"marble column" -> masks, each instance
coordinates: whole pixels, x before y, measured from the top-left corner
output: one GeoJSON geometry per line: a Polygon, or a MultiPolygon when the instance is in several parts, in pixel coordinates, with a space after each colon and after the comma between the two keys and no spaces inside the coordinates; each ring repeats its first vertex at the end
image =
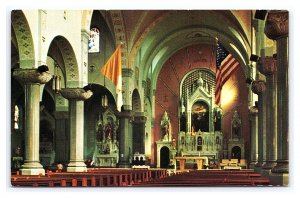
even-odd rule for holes
{"type": "Polygon", "coordinates": [[[252,82],[252,88],[251,88],[254,93],[258,95],[258,160],[255,166],[255,167],[260,171],[263,164],[265,160],[266,140],[266,124],[265,126],[266,120],[266,101],[265,92],[266,88],[265,81],[263,80],[257,80],[252,82]]]}
{"type": "Polygon", "coordinates": [[[67,167],[67,172],[82,172],[87,170],[86,166],[84,162],[83,156],[84,148],[84,100],[85,100],[91,97],[93,93],[90,90],[86,91],[80,88],[67,88],[60,90],[63,97],[69,100],[69,115],[70,137],[70,161],[67,167]]]}
{"type": "Polygon", "coordinates": [[[44,175],[45,171],[40,163],[39,158],[39,135],[40,117],[39,112],[40,114],[40,85],[49,82],[53,76],[47,72],[40,72],[36,69],[18,69],[13,72],[13,76],[22,83],[25,87],[25,158],[24,163],[20,171],[22,175],[40,175],[40,174],[44,175]]]}
{"type": "Polygon", "coordinates": [[[258,152],[258,111],[257,107],[253,106],[249,109],[250,118],[251,136],[251,145],[250,168],[254,168],[257,162],[258,152]]]}
{"type": "Polygon", "coordinates": [[[133,115],[132,111],[128,109],[125,109],[121,112],[120,112],[118,116],[120,117],[120,128],[121,126],[120,135],[120,139],[119,162],[118,167],[125,168],[131,167],[130,166],[130,158],[132,154],[133,145],[132,140],[132,121],[133,115]]]}
{"type": "MultiPolygon", "coordinates": [[[[277,121],[277,140],[278,138],[277,147],[277,164],[272,170],[273,173],[287,174],[289,173],[288,148],[288,119],[289,121],[288,114],[289,95],[288,92],[288,28],[289,30],[288,21],[288,11],[274,10],[276,11],[269,11],[266,21],[265,32],[266,36],[272,40],[276,40],[277,46],[277,117],[279,118],[277,121]]],[[[285,185],[289,182],[287,180],[283,179],[281,184],[285,185]]]]}
{"type": "Polygon", "coordinates": [[[276,165],[277,153],[277,94],[277,84],[276,65],[277,67],[276,60],[272,57],[263,57],[259,59],[258,70],[266,76],[266,109],[266,160],[263,166],[263,168],[266,174],[269,174],[271,169],[276,165]]]}

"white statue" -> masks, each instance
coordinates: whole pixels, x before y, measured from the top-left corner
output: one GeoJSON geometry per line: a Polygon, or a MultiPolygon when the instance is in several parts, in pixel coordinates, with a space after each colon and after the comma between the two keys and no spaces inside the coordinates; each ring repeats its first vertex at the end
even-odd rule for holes
{"type": "Polygon", "coordinates": [[[170,141],[172,140],[171,133],[171,127],[170,120],[168,116],[166,111],[165,111],[161,120],[161,124],[162,136],[162,140],[165,141],[170,141]]]}

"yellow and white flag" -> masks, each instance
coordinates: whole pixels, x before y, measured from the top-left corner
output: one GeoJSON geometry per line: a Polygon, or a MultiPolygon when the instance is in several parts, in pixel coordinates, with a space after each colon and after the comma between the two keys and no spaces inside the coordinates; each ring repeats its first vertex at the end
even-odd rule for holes
{"type": "Polygon", "coordinates": [[[122,93],[122,69],[121,50],[121,45],[119,45],[115,51],[106,63],[101,69],[102,74],[112,81],[115,85],[116,86],[117,102],[117,109],[120,113],[121,109],[122,104],[123,106],[122,93]]]}

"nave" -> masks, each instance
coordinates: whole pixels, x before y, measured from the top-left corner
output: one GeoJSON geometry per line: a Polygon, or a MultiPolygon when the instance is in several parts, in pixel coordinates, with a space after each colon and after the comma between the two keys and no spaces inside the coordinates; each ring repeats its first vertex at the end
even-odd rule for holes
{"type": "MultiPolygon", "coordinates": [[[[289,12],[285,10],[96,10],[11,10],[11,118],[10,143],[11,176],[13,185],[44,186],[123,186],[143,184],[154,181],[172,183],[183,178],[188,182],[192,172],[196,173],[197,185],[215,185],[215,183],[202,183],[203,173],[214,173],[211,178],[219,177],[214,171],[205,169],[217,167],[221,173],[232,169],[242,172],[246,169],[251,169],[270,180],[272,186],[289,186],[289,180],[289,75],[289,58],[288,54],[289,30],[289,12]],[[170,169],[178,171],[175,175],[160,179],[156,174],[168,175],[170,169]],[[199,170],[185,173],[185,168],[192,170],[196,162],[199,170]],[[55,172],[59,165],[64,167],[63,172],[55,172]],[[92,162],[95,169],[90,169],[86,161],[92,162]]],[[[248,180],[248,175],[245,179],[245,185],[262,185],[248,180]]],[[[229,179],[222,176],[218,185],[229,179]]],[[[236,185],[244,185],[238,181],[236,185]]]]}

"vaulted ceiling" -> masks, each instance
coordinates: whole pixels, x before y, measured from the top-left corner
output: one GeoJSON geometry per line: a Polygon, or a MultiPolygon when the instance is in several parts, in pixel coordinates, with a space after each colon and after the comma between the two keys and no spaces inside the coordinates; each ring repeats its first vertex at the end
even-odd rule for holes
{"type": "Polygon", "coordinates": [[[211,43],[212,45],[216,43],[216,38],[239,60],[246,74],[249,72],[248,64],[251,51],[250,43],[251,41],[251,10],[236,10],[232,11],[224,10],[124,10],[119,12],[121,12],[125,30],[128,56],[128,66],[131,67],[137,66],[137,59],[139,62],[140,71],[143,71],[143,79],[152,74],[157,76],[164,62],[173,54],[180,49],[193,44],[206,43],[211,43]]]}

